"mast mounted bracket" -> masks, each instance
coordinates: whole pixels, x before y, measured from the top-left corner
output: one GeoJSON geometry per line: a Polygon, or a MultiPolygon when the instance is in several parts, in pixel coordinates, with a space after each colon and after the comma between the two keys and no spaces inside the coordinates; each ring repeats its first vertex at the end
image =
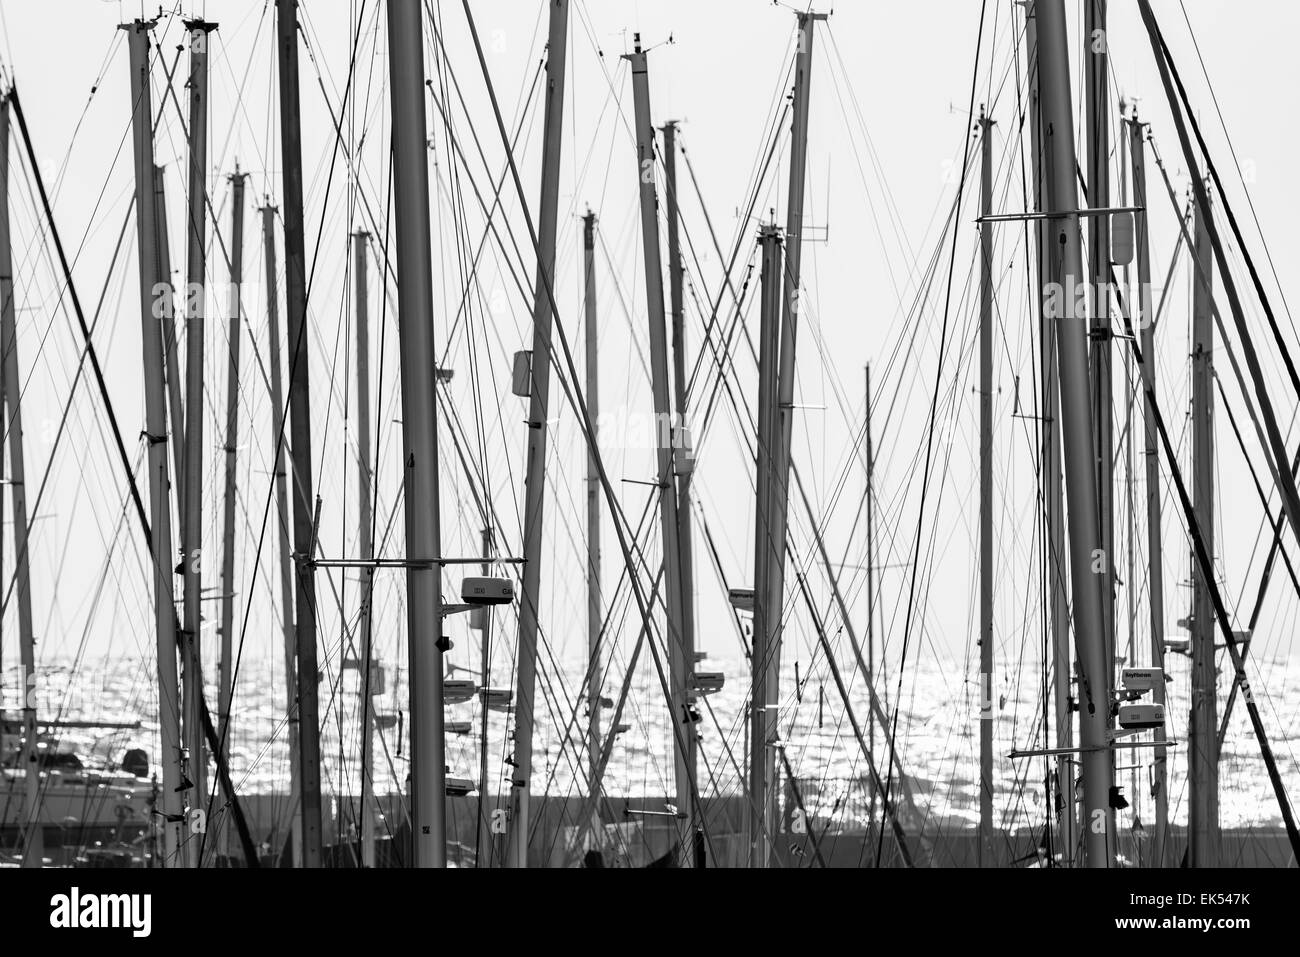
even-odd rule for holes
{"type": "Polygon", "coordinates": [[[1033,221],[1067,218],[1073,216],[1083,217],[1146,212],[1146,206],[1125,206],[1123,207],[1109,207],[1087,208],[1064,211],[1032,211],[1020,213],[994,214],[977,217],[975,223],[991,223],[1033,221]]]}

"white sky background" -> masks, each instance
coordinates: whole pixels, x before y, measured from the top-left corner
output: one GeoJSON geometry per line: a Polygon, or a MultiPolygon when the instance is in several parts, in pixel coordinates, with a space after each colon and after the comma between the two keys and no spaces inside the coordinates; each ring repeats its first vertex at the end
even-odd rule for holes
{"type": "MultiPolygon", "coordinates": [[[[974,0],[940,0],[926,5],[842,2],[816,40],[809,153],[809,222],[828,228],[828,241],[806,246],[797,402],[813,406],[796,419],[796,461],[826,522],[831,554],[862,562],[862,527],[848,540],[864,478],[849,445],[861,423],[864,362],[883,368],[904,329],[921,334],[911,358],[880,374],[878,483],[883,521],[900,528],[889,563],[910,552],[927,403],[933,388],[948,246],[920,322],[903,323],[915,297],[915,273],[934,252],[940,222],[956,192],[980,11],[974,0]],[[901,396],[893,421],[884,422],[891,393],[901,396]]],[[[576,2],[571,15],[557,285],[564,326],[581,364],[580,215],[590,204],[617,272],[599,260],[603,407],[651,408],[637,350],[646,348],[629,76],[618,59],[639,29],[650,53],[654,122],[676,117],[724,249],[758,227],[737,217],[793,52],[793,13],[760,0],[700,3],[576,2]],[[619,299],[631,309],[634,344],[619,299]]],[[[142,12],[137,4],[83,1],[53,5],[5,0],[0,53],[16,78],[86,311],[93,310],[132,191],[127,54],[114,25],[142,12]]],[[[224,237],[230,232],[225,176],[238,164],[249,173],[241,455],[241,612],[252,602],[245,655],[279,657],[272,531],[256,583],[250,580],[267,489],[268,402],[247,339],[250,327],[266,355],[258,204],[280,194],[273,3],[221,2],[193,11],[221,24],[213,48],[209,185],[224,237]]],[[[33,586],[41,659],[74,653],[85,636],[90,654],[153,655],[147,574],[132,514],[121,521],[122,476],[89,378],[82,383],[33,542],[33,586]],[[103,597],[91,601],[108,566],[103,597]]],[[[351,402],[346,235],[366,221],[349,212],[350,179],[340,154],[326,203],[333,134],[317,77],[338,104],[360,2],[305,3],[306,47],[300,48],[308,249],[322,236],[312,295],[314,437],[325,555],[354,554],[354,475],[343,411],[351,402]]],[[[1292,41],[1300,15],[1294,4],[1189,1],[1186,5],[1238,155],[1254,176],[1249,189],[1288,301],[1300,302],[1288,264],[1300,257],[1292,222],[1297,202],[1293,93],[1300,85],[1292,41]]],[[[972,389],[974,180],[970,180],[956,257],[945,390],[955,387],[950,473],[927,520],[924,654],[970,655],[975,566],[975,406],[972,389]]],[[[1031,538],[1033,476],[1021,421],[1009,418],[1016,375],[1027,403],[1034,374],[1018,226],[999,236],[999,311],[1009,330],[996,348],[1001,464],[999,659],[1032,661],[1039,642],[1031,538]]],[[[518,552],[524,404],[509,394],[509,353],[529,345],[527,307],[498,261],[486,264],[476,330],[489,470],[505,535],[518,552]]],[[[556,658],[580,653],[585,639],[582,556],[583,454],[572,412],[565,406],[553,433],[544,622],[556,658]]],[[[731,585],[749,584],[753,550],[752,469],[742,459],[730,411],[716,420],[701,452],[697,485],[731,585]]],[[[29,485],[42,473],[78,352],[72,317],[20,311],[29,485]]],[[[143,422],[133,230],[113,274],[96,343],[131,452],[143,422]]],[[[383,5],[365,3],[354,117],[362,192],[382,221],[389,131],[383,5]]],[[[472,5],[508,126],[515,127],[520,96],[543,54],[545,5],[517,0],[472,5]]],[[[1023,20],[1013,3],[990,0],[976,101],[993,101],[1002,209],[1021,208],[1014,83],[1003,83],[1023,20]]],[[[1260,559],[1250,562],[1260,511],[1225,422],[1220,421],[1221,563],[1229,597],[1248,615],[1260,559]]],[[[1121,92],[1139,98],[1172,175],[1184,168],[1135,4],[1111,4],[1110,61],[1121,92]]],[[[1233,168],[1177,1],[1154,4],[1283,325],[1296,343],[1233,168]]],[[[474,135],[457,111],[457,133],[480,189],[490,189],[472,137],[476,134],[496,176],[503,154],[459,3],[440,4],[452,69],[475,119],[474,135]]],[[[216,595],[225,378],[225,322],[209,320],[205,579],[216,595]]],[[[1181,434],[1186,406],[1186,265],[1177,279],[1159,365],[1167,420],[1181,434]]],[[[696,535],[700,647],[727,657],[740,655],[723,594],[696,535]]],[[[381,420],[380,522],[393,509],[398,432],[395,325],[389,310],[381,420]]],[[[436,330],[442,344],[459,294],[451,206],[444,191],[434,204],[436,330]]],[[[167,164],[172,267],[183,268],[183,133],[170,104],[158,132],[157,161],[167,164]]],[[[448,477],[444,489],[444,553],[478,554],[478,526],[464,481],[448,477]]],[[[686,228],[702,261],[701,302],[715,296],[721,272],[683,162],[678,161],[686,228]]],[[[647,487],[617,480],[650,478],[649,455],[610,447],[606,462],[632,522],[640,515],[647,487]]],[[[47,254],[15,247],[20,308],[46,304],[56,286],[47,254]]],[[[1176,229],[1152,161],[1152,278],[1163,282],[1176,229]]],[[[1187,548],[1176,529],[1167,534],[1167,621],[1186,615],[1187,548]]],[[[1242,269],[1237,280],[1257,329],[1284,430],[1295,411],[1242,269]]],[[[377,584],[383,646],[402,657],[401,578],[377,584]]],[[[466,423],[474,421],[470,352],[462,328],[452,345],[453,397],[466,423]]],[[[535,100],[519,156],[529,209],[536,215],[541,112],[535,100]]],[[[881,581],[892,657],[901,645],[906,578],[886,569],[881,581]]],[[[15,244],[30,240],[37,230],[13,132],[15,244]]],[[[319,576],[323,647],[337,660],[339,618],[330,583],[319,576]]],[[[788,637],[793,656],[808,661],[815,638],[801,607],[788,637]]],[[[454,186],[443,132],[430,105],[440,190],[454,186]]],[[[1290,654],[1290,638],[1278,632],[1295,601],[1280,597],[1267,652],[1290,654]]],[[[621,562],[610,523],[605,523],[605,592],[611,595],[621,562]]],[[[758,206],[784,215],[786,140],[780,170],[758,206]]],[[[372,258],[373,362],[381,362],[378,269],[372,258]]],[[[472,249],[484,222],[461,169],[472,249]]],[[[183,31],[166,17],[158,27],[168,67],[183,31]]],[[[522,248],[527,242],[517,198],[507,182],[504,202],[522,248]]],[[[845,582],[860,619],[865,606],[862,573],[847,570],[845,582]]],[[[700,345],[700,314],[687,298],[691,356],[700,345]]],[[[15,660],[16,617],[5,613],[5,662],[15,660]]],[[[742,384],[752,393],[755,372],[747,353],[737,353],[742,384]]],[[[348,615],[355,614],[355,585],[334,577],[348,615]]],[[[476,644],[456,622],[457,661],[476,644]]],[[[830,596],[815,570],[809,583],[824,608],[830,596]]],[[[214,245],[209,277],[223,280],[224,262],[214,245]]],[[[387,555],[400,554],[400,513],[387,555]]],[[[798,517],[796,535],[806,556],[807,522],[798,517]]],[[[1176,501],[1166,497],[1166,529],[1177,519],[1176,501]]],[[[164,75],[155,70],[155,109],[164,75]]],[[[513,627],[497,637],[513,648],[513,627]]],[[[1068,3],[1074,31],[1080,4],[1068,3]]],[[[225,314],[214,296],[209,317],[225,314]]]]}

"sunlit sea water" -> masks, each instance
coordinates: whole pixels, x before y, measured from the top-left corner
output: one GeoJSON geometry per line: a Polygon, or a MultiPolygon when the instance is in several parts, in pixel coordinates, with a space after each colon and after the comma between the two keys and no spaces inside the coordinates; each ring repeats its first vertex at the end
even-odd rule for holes
{"type": "MultiPolygon", "coordinates": [[[[888,715],[897,718],[897,747],[916,806],[931,817],[977,820],[978,705],[975,678],[960,662],[911,664],[900,688],[897,676],[888,676],[888,715]]],[[[848,827],[862,822],[867,814],[863,783],[870,773],[835,684],[826,668],[802,668],[797,692],[793,661],[784,676],[780,725],[786,753],[810,811],[848,827]]],[[[37,701],[42,715],[78,721],[142,722],[139,730],[68,729],[62,741],[93,763],[116,763],[127,748],[139,746],[157,756],[157,710],[152,669],[138,662],[117,659],[44,669],[37,701]]],[[[1037,675],[998,674],[996,681],[995,770],[997,809],[1005,826],[1030,826],[1044,820],[1044,758],[1011,760],[1009,751],[1044,747],[1041,688],[1037,675]]],[[[283,681],[275,668],[244,665],[238,680],[230,740],[231,764],[239,792],[251,794],[285,791],[289,768],[283,681]]],[[[606,791],[612,795],[655,796],[672,794],[671,734],[657,674],[648,666],[632,681],[622,719],[629,729],[617,737],[605,778],[606,791]]],[[[541,675],[532,785],[535,794],[580,795],[587,772],[585,703],[578,700],[585,661],[566,664],[560,681],[552,670],[541,675]]],[[[701,701],[699,786],[704,794],[740,794],[747,746],[743,717],[748,682],[742,662],[712,662],[703,666],[727,674],[725,689],[701,701]]],[[[1221,758],[1221,820],[1224,827],[1277,825],[1282,821],[1243,703],[1238,695],[1221,758]]],[[[328,794],[351,795],[359,790],[360,702],[356,672],[347,671],[341,683],[328,666],[321,687],[323,783],[328,794]]],[[[1250,676],[1282,778],[1292,791],[1300,789],[1300,662],[1282,659],[1251,663],[1250,676]]],[[[407,692],[403,674],[388,672],[386,692],[372,699],[381,726],[375,736],[374,776],[379,794],[403,788],[407,773],[407,692]]],[[[1187,666],[1181,658],[1170,664],[1169,728],[1179,746],[1169,750],[1171,816],[1176,823],[1186,820],[1187,666]]],[[[452,775],[478,781],[482,709],[476,700],[446,708],[448,722],[469,722],[470,733],[448,735],[447,760],[452,775]]],[[[1149,776],[1153,750],[1120,751],[1118,777],[1131,804],[1127,815],[1150,820],[1149,776]]],[[[489,711],[487,741],[488,793],[504,792],[512,715],[489,711]]],[[[845,672],[853,713],[883,775],[887,766],[887,737],[871,719],[867,691],[860,677],[845,672]]],[[[17,672],[5,673],[4,708],[16,706],[17,672]]],[[[610,675],[604,694],[617,700],[621,675],[610,675]]],[[[1219,676],[1220,716],[1228,691],[1228,676],[1219,676]]],[[[492,684],[509,688],[509,674],[492,684]]],[[[210,705],[216,701],[216,688],[208,687],[210,705]]],[[[613,709],[604,709],[607,730],[613,709]]]]}

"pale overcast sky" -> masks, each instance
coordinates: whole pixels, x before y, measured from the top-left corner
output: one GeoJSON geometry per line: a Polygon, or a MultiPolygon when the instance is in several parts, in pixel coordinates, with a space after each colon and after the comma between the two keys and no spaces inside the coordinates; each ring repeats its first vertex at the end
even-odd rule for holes
{"type": "MultiPolygon", "coordinates": [[[[968,0],[903,3],[841,2],[816,37],[808,163],[810,243],[804,256],[805,318],[801,331],[795,453],[837,562],[847,547],[844,583],[860,619],[865,608],[862,525],[854,523],[864,479],[852,444],[863,419],[863,364],[876,363],[878,491],[888,567],[910,555],[925,424],[943,314],[948,248],[935,252],[969,133],[971,80],[996,121],[997,203],[1008,213],[1023,208],[1016,81],[1024,53],[1020,6],[989,0],[977,65],[981,4],[968,0]],[[922,308],[916,308],[917,284],[932,256],[941,256],[922,308]]],[[[601,403],[606,410],[649,411],[651,400],[639,356],[646,346],[629,75],[621,59],[637,31],[648,48],[655,124],[675,118],[725,254],[741,234],[739,284],[758,223],[739,219],[775,109],[786,94],[795,20],[790,7],[756,0],[574,2],[570,27],[557,285],[566,335],[580,343],[580,216],[589,206],[600,218],[601,403]]],[[[52,5],[2,0],[4,71],[16,81],[87,313],[107,290],[95,340],[130,449],[143,424],[134,235],[110,272],[110,259],[133,193],[127,53],[116,23],[157,10],[155,5],[79,0],[52,5]]],[[[305,3],[301,83],[309,258],[318,239],[311,304],[316,453],[325,555],[349,554],[355,546],[355,464],[350,458],[352,379],[346,245],[350,229],[383,227],[388,164],[386,27],[381,3],[305,3]],[[356,179],[335,146],[330,114],[342,100],[357,17],[362,27],[344,141],[356,143],[356,179]]],[[[249,173],[245,314],[258,350],[245,349],[241,466],[241,611],[252,601],[248,654],[276,657],[272,534],[256,582],[251,577],[267,492],[268,401],[257,363],[266,353],[260,222],[251,206],[281,201],[273,4],[232,0],[183,10],[220,23],[213,45],[209,188],[229,242],[227,175],[238,165],[249,173]]],[[[152,655],[148,578],[100,402],[83,379],[33,537],[33,587],[43,659],[77,652],[152,655]]],[[[1295,91],[1300,85],[1294,47],[1300,11],[1291,3],[1188,0],[1186,9],[1287,300],[1300,302],[1290,265],[1298,259],[1295,91]]],[[[975,567],[973,303],[975,195],[969,189],[959,226],[936,475],[925,535],[924,654],[969,655],[975,567]]],[[[999,235],[998,449],[1000,512],[999,656],[1037,647],[1032,457],[1014,401],[1031,402],[1035,355],[1018,226],[999,235]]],[[[463,323],[451,340],[452,396],[474,442],[478,419],[504,537],[518,552],[524,405],[509,393],[510,353],[529,346],[527,300],[514,287],[500,246],[488,244],[471,354],[463,323]]],[[[33,243],[38,221],[15,130],[11,154],[30,499],[45,468],[79,352],[72,315],[53,312],[54,254],[33,243]]],[[[543,622],[557,658],[583,649],[583,450],[568,406],[555,413],[543,622]]],[[[697,490],[730,585],[750,583],[754,502],[736,421],[725,400],[700,449],[697,490]]],[[[472,5],[507,124],[513,129],[545,45],[544,3],[512,0],[472,5]]],[[[440,3],[450,107],[477,188],[491,195],[479,148],[496,177],[503,155],[460,3],[440,3]]],[[[437,336],[445,344],[460,295],[452,196],[464,196],[470,251],[478,246],[484,219],[431,101],[437,336]]],[[[1139,102],[1170,173],[1184,183],[1184,165],[1135,5],[1111,3],[1112,91],[1139,102]]],[[[1233,604],[1253,598],[1260,506],[1221,421],[1222,571],[1233,604]]],[[[1180,3],[1154,3],[1256,260],[1265,258],[1180,3]]],[[[372,291],[375,364],[387,360],[380,398],[379,522],[393,510],[399,427],[395,326],[372,291]]],[[[225,325],[209,323],[205,548],[220,528],[220,448],[225,396],[225,325]]],[[[719,291],[720,266],[693,188],[682,186],[692,290],[687,323],[692,358],[700,345],[701,312],[719,291]]],[[[1159,364],[1167,418],[1180,435],[1186,411],[1186,265],[1175,279],[1159,364]]],[[[701,648],[727,658],[740,655],[724,596],[698,535],[696,564],[701,648]]],[[[182,270],[184,139],[176,110],[167,104],[158,130],[157,159],[167,167],[173,269],[182,270]]],[[[444,554],[478,554],[478,524],[465,480],[449,464],[444,492],[444,554]]],[[[650,469],[644,450],[609,447],[605,455],[632,523],[646,502],[650,469]]],[[[1152,162],[1152,272],[1161,284],[1174,247],[1175,222],[1152,162]]],[[[537,98],[525,113],[520,161],[529,207],[536,214],[541,115],[537,98]]],[[[349,620],[356,610],[351,581],[320,582],[323,644],[337,649],[340,601],[349,620]]],[[[1168,532],[1167,620],[1186,615],[1186,544],[1176,529],[1168,532]]],[[[880,572],[891,655],[901,644],[906,577],[892,566],[880,572]]],[[[390,653],[402,656],[401,578],[378,584],[390,653]]],[[[154,71],[155,109],[183,34],[177,18],[165,15],[157,27],[162,61],[154,71]]],[[[787,138],[757,207],[784,220],[787,138]]],[[[801,608],[787,641],[806,660],[815,639],[801,608]]],[[[604,548],[606,595],[612,595],[621,560],[607,522],[604,548]]],[[[502,197],[521,250],[527,246],[518,199],[508,182],[502,197]]],[[[1296,407],[1267,358],[1284,427],[1296,407]]],[[[1070,3],[1072,69],[1078,70],[1078,3],[1070,3]]],[[[753,361],[738,350],[740,383],[753,391],[753,361]]],[[[808,567],[808,522],[797,518],[801,567],[808,567]]],[[[1282,298],[1265,268],[1270,294],[1294,343],[1282,298]]],[[[209,279],[224,281],[224,261],[214,244],[209,279]]],[[[1263,650],[1289,654],[1290,638],[1276,633],[1263,650]]],[[[821,575],[809,573],[818,602],[830,600],[821,575]]],[[[400,555],[400,513],[385,553],[400,555]]],[[[215,595],[218,562],[211,551],[206,570],[215,595]]],[[[1294,601],[1278,599],[1277,622],[1292,614],[1294,601]]],[[[1114,155],[1112,181],[1118,195],[1121,156],[1114,155]]]]}

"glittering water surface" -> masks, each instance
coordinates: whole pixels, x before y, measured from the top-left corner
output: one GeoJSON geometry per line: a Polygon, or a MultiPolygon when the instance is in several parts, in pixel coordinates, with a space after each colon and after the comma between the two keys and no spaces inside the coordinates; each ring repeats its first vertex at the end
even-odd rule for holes
{"type": "MultiPolygon", "coordinates": [[[[977,820],[978,704],[974,674],[958,662],[922,661],[910,666],[900,689],[896,675],[889,678],[888,719],[897,714],[897,747],[917,808],[939,818],[977,820]]],[[[793,661],[783,680],[780,726],[786,754],[811,814],[846,827],[861,824],[868,814],[867,765],[830,671],[803,666],[797,692],[793,661]]],[[[41,715],[79,721],[141,721],[140,730],[66,729],[61,740],[90,763],[118,762],[126,748],[140,746],[157,755],[157,708],[152,669],[137,662],[117,659],[43,671],[37,698],[41,715]]],[[[1011,760],[1008,752],[1044,747],[1040,675],[996,676],[995,765],[997,807],[1003,824],[1026,826],[1043,821],[1044,758],[1011,760]]],[[[283,682],[276,669],[246,664],[239,674],[230,741],[231,763],[239,791],[250,794],[283,791],[289,769],[283,682]]],[[[672,793],[671,733],[657,672],[648,664],[633,679],[621,721],[630,727],[617,737],[606,774],[606,790],[615,795],[664,795],[672,793]]],[[[579,794],[587,773],[585,703],[577,700],[585,662],[566,664],[561,681],[550,670],[540,678],[533,793],[579,794]]],[[[707,794],[740,794],[748,744],[742,715],[749,686],[743,662],[712,662],[705,667],[727,674],[725,689],[701,701],[700,789],[707,794]]],[[[1280,824],[1280,816],[1243,703],[1238,695],[1221,758],[1221,820],[1224,827],[1280,824]]],[[[341,683],[328,667],[321,688],[323,783],[328,794],[354,794],[359,789],[360,697],[356,671],[346,671],[341,683]]],[[[1290,658],[1251,663],[1251,679],[1282,777],[1293,790],[1300,785],[1300,664],[1290,658]]],[[[407,775],[405,674],[389,670],[383,692],[373,699],[380,726],[376,733],[374,773],[379,794],[401,788],[407,775]]],[[[1179,746],[1169,752],[1171,819],[1181,823],[1186,817],[1187,662],[1175,656],[1170,663],[1169,728],[1179,746]]],[[[476,699],[446,708],[448,722],[468,723],[468,732],[448,735],[449,773],[478,781],[482,708],[476,699]]],[[[1130,803],[1127,822],[1153,816],[1148,792],[1152,749],[1119,751],[1119,780],[1130,803]]],[[[488,711],[488,792],[503,792],[512,715],[488,711]]],[[[871,718],[865,683],[847,672],[854,717],[883,774],[887,764],[886,736],[871,718]]],[[[17,673],[5,672],[5,709],[16,707],[17,673]]],[[[617,701],[621,676],[610,675],[604,693],[617,701]]],[[[1220,716],[1229,683],[1220,675],[1220,716]]]]}

